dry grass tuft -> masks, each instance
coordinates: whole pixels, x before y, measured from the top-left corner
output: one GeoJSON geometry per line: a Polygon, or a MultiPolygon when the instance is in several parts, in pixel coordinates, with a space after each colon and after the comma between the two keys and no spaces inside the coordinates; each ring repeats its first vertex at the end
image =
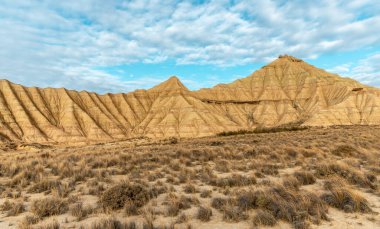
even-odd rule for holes
{"type": "Polygon", "coordinates": [[[135,229],[137,228],[135,223],[134,222],[124,223],[120,222],[118,219],[112,218],[102,218],[102,219],[95,221],[97,222],[92,223],[91,227],[88,229],[135,229]]]}
{"type": "Polygon", "coordinates": [[[253,219],[253,224],[254,226],[258,226],[262,225],[265,226],[269,226],[273,227],[277,222],[276,218],[269,212],[268,211],[258,210],[256,213],[256,214],[253,219]]]}
{"type": "Polygon", "coordinates": [[[34,215],[26,215],[18,224],[18,228],[21,229],[31,229],[33,225],[39,222],[40,220],[40,218],[34,215]]]}
{"type": "Polygon", "coordinates": [[[223,214],[223,218],[225,221],[234,222],[239,222],[248,219],[249,216],[243,211],[236,206],[234,206],[231,202],[227,202],[226,206],[225,204],[222,210],[223,214]]]}
{"type": "Polygon", "coordinates": [[[355,156],[359,154],[359,152],[354,146],[345,144],[346,145],[339,145],[331,151],[332,154],[343,157],[355,156]]]}
{"type": "Polygon", "coordinates": [[[72,216],[76,217],[78,221],[79,221],[85,218],[89,215],[93,213],[94,209],[88,206],[89,207],[83,207],[83,203],[80,202],[75,204],[70,208],[71,214],[72,216]]]}
{"type": "Polygon", "coordinates": [[[357,212],[368,213],[372,212],[372,211],[367,200],[358,194],[346,188],[334,188],[329,190],[330,191],[326,193],[321,196],[321,198],[328,204],[336,208],[344,210],[346,212],[357,212]]]}
{"type": "Polygon", "coordinates": [[[312,173],[303,171],[298,171],[293,174],[298,181],[303,185],[307,185],[314,184],[316,182],[316,178],[315,177],[312,173]]]}
{"type": "Polygon", "coordinates": [[[214,186],[223,187],[230,187],[245,186],[252,185],[257,183],[256,178],[253,176],[249,176],[249,177],[238,174],[233,174],[233,175],[228,177],[222,178],[217,178],[213,180],[210,181],[210,184],[214,186]]]}
{"type": "Polygon", "coordinates": [[[176,216],[179,214],[181,210],[189,209],[193,204],[197,204],[200,202],[196,199],[195,199],[188,197],[182,196],[178,197],[178,196],[172,193],[169,193],[167,197],[168,202],[167,215],[170,216],[176,216]]]}
{"type": "Polygon", "coordinates": [[[277,186],[266,190],[250,191],[239,194],[237,198],[237,206],[243,210],[256,209],[258,208],[266,211],[270,213],[278,220],[284,220],[290,222],[296,227],[303,225],[309,220],[316,222],[323,220],[327,220],[327,208],[323,201],[316,195],[305,191],[305,192],[300,193],[294,190],[289,189],[289,190],[282,186],[277,186]]]}
{"type": "Polygon", "coordinates": [[[66,201],[60,198],[52,197],[48,197],[48,198],[36,200],[32,202],[31,208],[31,212],[42,218],[44,217],[66,213],[68,210],[68,205],[66,201]]]}
{"type": "Polygon", "coordinates": [[[361,172],[357,171],[357,169],[350,167],[346,164],[342,163],[329,163],[327,164],[321,164],[316,167],[316,174],[321,177],[325,177],[333,175],[337,175],[343,178],[352,184],[357,185],[361,187],[374,189],[378,188],[376,184],[371,182],[372,181],[361,172]]]}
{"type": "Polygon", "coordinates": [[[60,223],[58,223],[55,219],[54,221],[45,225],[39,226],[38,225],[37,229],[60,229],[61,227],[60,223]]]}
{"type": "Polygon", "coordinates": [[[50,191],[55,188],[59,188],[59,187],[61,184],[61,182],[57,181],[41,180],[43,181],[40,181],[31,186],[28,190],[28,192],[33,193],[38,193],[48,191],[50,191]]]}
{"type": "Polygon", "coordinates": [[[9,216],[16,216],[24,212],[25,210],[25,208],[24,203],[20,202],[21,201],[15,202],[11,202],[8,200],[7,200],[0,206],[0,210],[2,211],[6,211],[7,212],[6,215],[9,216]]]}

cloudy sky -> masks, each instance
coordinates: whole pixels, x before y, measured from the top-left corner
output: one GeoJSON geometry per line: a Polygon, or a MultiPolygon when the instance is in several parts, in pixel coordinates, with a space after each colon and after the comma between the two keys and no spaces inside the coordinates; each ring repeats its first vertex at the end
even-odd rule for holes
{"type": "Polygon", "coordinates": [[[280,55],[286,53],[304,59],[314,65],[345,76],[349,76],[367,84],[380,86],[380,0],[294,0],[290,1],[278,0],[212,0],[208,1],[196,0],[189,1],[167,0],[133,0],[129,1],[115,0],[67,0],[63,1],[49,0],[2,0],[0,6],[0,77],[29,86],[52,87],[63,87],[100,92],[125,92],[140,88],[148,88],[166,79],[172,75],[176,75],[191,89],[209,87],[221,82],[230,82],[238,78],[244,77],[280,55]]]}

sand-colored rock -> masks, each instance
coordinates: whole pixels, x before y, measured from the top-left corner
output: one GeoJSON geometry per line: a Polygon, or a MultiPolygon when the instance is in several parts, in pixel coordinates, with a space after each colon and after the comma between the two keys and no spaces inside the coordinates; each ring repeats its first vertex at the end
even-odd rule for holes
{"type": "Polygon", "coordinates": [[[341,124],[347,125],[360,124],[380,124],[380,90],[317,68],[299,59],[285,55],[247,77],[228,84],[221,84],[212,88],[190,91],[175,76],[149,90],[138,90],[128,93],[101,95],[84,91],[79,92],[65,89],[40,88],[24,87],[5,80],[0,80],[0,141],[75,143],[80,142],[107,141],[142,136],[157,138],[174,136],[185,137],[194,137],[211,135],[223,131],[254,128],[259,125],[272,126],[293,122],[301,122],[305,125],[322,126],[341,124]]]}

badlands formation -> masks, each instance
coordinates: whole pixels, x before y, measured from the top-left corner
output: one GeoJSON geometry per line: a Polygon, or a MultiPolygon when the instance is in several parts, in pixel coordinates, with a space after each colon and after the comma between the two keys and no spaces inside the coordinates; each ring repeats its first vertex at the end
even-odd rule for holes
{"type": "Polygon", "coordinates": [[[220,132],[254,128],[264,126],[275,126],[292,123],[309,126],[350,125],[380,125],[380,89],[370,87],[348,78],[344,78],[315,67],[297,58],[285,55],[258,70],[249,76],[229,84],[221,84],[212,88],[190,91],[175,76],[148,90],[138,90],[128,93],[101,95],[84,91],[80,92],[64,89],[26,87],[4,80],[0,80],[0,142],[36,142],[40,143],[91,142],[107,141],[144,136],[153,138],[180,137],[195,137],[213,135],[220,132]]]}

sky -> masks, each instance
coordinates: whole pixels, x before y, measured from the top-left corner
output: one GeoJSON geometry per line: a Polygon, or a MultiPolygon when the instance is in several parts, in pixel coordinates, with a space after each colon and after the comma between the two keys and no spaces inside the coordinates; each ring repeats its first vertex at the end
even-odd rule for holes
{"type": "Polygon", "coordinates": [[[193,90],[205,87],[211,87],[219,83],[227,83],[246,76],[283,54],[289,54],[302,59],[316,66],[341,75],[353,78],[367,84],[380,87],[380,0],[374,0],[240,0],[191,0],[187,1],[169,0],[67,0],[63,1],[49,0],[2,0],[0,6],[0,77],[26,86],[57,87],[106,93],[127,92],[142,88],[149,88],[174,75],[178,76],[184,84],[193,90]]]}

